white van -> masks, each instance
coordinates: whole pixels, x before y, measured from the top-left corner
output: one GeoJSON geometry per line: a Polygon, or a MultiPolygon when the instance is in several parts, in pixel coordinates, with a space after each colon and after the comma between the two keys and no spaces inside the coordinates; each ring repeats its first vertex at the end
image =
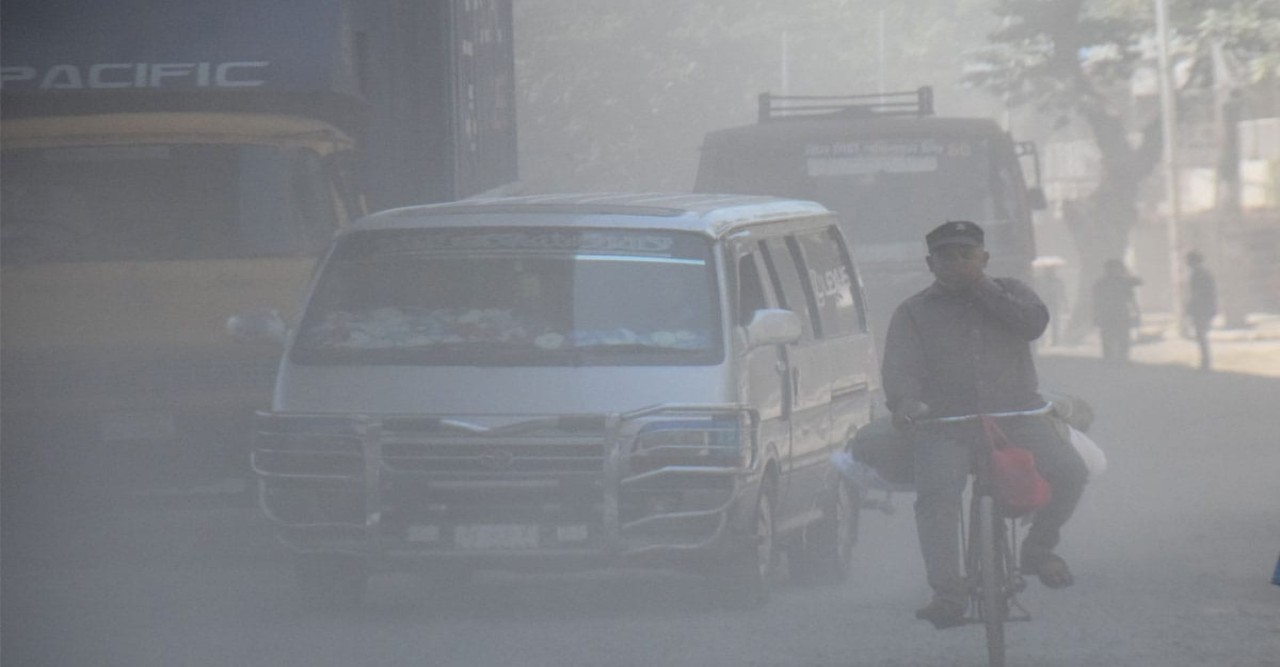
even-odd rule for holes
{"type": "Polygon", "coordinates": [[[745,601],[763,601],[780,548],[788,548],[793,576],[837,581],[847,574],[856,527],[856,499],[831,466],[830,455],[870,419],[877,370],[856,271],[833,214],[816,203],[754,196],[633,194],[530,196],[404,208],[371,215],[338,235],[313,280],[302,320],[288,338],[270,413],[260,414],[252,465],[261,482],[261,506],[284,542],[298,552],[298,579],[311,599],[338,604],[358,602],[370,571],[411,564],[463,569],[635,563],[690,566],[725,578],[725,590],[745,601]]]}

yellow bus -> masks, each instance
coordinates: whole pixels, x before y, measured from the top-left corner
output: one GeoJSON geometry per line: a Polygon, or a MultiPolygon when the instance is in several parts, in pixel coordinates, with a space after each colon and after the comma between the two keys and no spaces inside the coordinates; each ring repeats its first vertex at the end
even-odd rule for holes
{"type": "Polygon", "coordinates": [[[516,180],[511,2],[360,0],[263,0],[232,5],[198,0],[6,0],[0,7],[0,87],[3,93],[0,180],[0,426],[3,430],[3,487],[59,479],[80,488],[219,489],[220,480],[245,483],[254,410],[268,406],[280,347],[239,343],[227,332],[228,317],[271,308],[287,317],[303,294],[315,257],[339,227],[369,210],[457,199],[504,187],[516,180]]]}
{"type": "Polygon", "coordinates": [[[233,313],[266,308],[288,310],[300,296],[317,252],[351,215],[327,161],[351,145],[338,129],[300,117],[139,113],[6,120],[1,128],[3,191],[0,201],[0,349],[3,353],[0,399],[7,476],[88,473],[94,484],[145,482],[154,487],[208,483],[245,464],[247,417],[268,398],[279,349],[239,346],[226,334],[225,321],[233,313]]]}

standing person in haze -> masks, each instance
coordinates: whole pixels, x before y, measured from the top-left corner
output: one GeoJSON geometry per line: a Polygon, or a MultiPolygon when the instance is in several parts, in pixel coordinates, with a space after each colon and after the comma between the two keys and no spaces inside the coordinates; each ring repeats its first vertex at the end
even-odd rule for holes
{"type": "MultiPolygon", "coordinates": [[[[966,611],[967,589],[960,571],[959,521],[961,499],[971,468],[971,443],[986,436],[979,422],[916,424],[917,419],[1029,410],[1043,407],[1030,345],[1043,333],[1050,318],[1046,307],[1030,287],[1014,278],[991,278],[984,273],[989,259],[981,227],[971,222],[960,221],[943,224],[926,235],[927,262],[936,282],[896,307],[888,329],[882,370],[883,385],[895,425],[910,437],[915,449],[916,523],[928,581],[934,593],[931,603],[915,613],[940,629],[960,624],[966,611]]],[[[1039,472],[1052,486],[1052,501],[1038,511],[1022,547],[1021,571],[1038,576],[1045,586],[1062,589],[1074,581],[1066,562],[1054,553],[1060,538],[1060,529],[1075,509],[1088,475],[1083,462],[1045,414],[1000,419],[1001,427],[1014,443],[1033,451],[1039,472]]]]}
{"type": "Polygon", "coordinates": [[[1049,332],[1049,343],[1055,346],[1060,343],[1061,323],[1061,314],[1068,311],[1068,307],[1065,284],[1057,274],[1055,265],[1044,266],[1036,281],[1036,291],[1044,302],[1050,313],[1049,332]]]}
{"type": "Polygon", "coordinates": [[[1117,259],[1106,260],[1103,276],[1096,281],[1093,287],[1093,320],[1099,331],[1103,358],[1109,361],[1128,362],[1132,328],[1140,316],[1135,293],[1136,286],[1143,284],[1140,279],[1129,274],[1122,262],[1117,259]]]}
{"type": "Polygon", "coordinates": [[[1190,271],[1188,287],[1188,302],[1186,306],[1186,315],[1191,321],[1200,354],[1200,370],[1210,370],[1211,363],[1208,336],[1212,321],[1217,313],[1217,300],[1216,285],[1213,277],[1203,266],[1203,256],[1198,252],[1193,250],[1187,254],[1186,261],[1190,271]]]}

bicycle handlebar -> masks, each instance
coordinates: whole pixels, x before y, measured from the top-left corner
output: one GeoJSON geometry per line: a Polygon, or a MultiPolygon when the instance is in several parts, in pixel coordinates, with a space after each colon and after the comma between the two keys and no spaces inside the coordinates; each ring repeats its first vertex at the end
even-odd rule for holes
{"type": "Polygon", "coordinates": [[[913,424],[954,423],[977,420],[985,417],[999,418],[1017,416],[1030,416],[1048,414],[1053,408],[1052,403],[1046,402],[1042,407],[1026,410],[976,414],[930,418],[919,418],[912,420],[913,424]]]}

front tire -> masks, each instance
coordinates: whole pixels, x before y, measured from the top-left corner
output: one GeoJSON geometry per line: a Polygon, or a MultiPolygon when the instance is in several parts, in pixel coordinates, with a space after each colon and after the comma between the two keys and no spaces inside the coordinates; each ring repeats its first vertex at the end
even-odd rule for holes
{"type": "Polygon", "coordinates": [[[997,519],[993,500],[989,495],[979,498],[978,513],[978,531],[980,567],[979,582],[981,590],[979,614],[984,624],[990,665],[994,667],[1005,667],[1005,649],[1004,626],[1008,612],[1004,589],[1005,577],[1005,564],[1003,556],[1003,535],[997,534],[997,519]]]}
{"type": "Polygon", "coordinates": [[[761,489],[753,515],[753,529],[746,546],[733,556],[721,582],[728,605],[734,608],[755,608],[763,605],[769,599],[778,557],[775,529],[775,508],[774,493],[771,486],[765,485],[761,489]]]}
{"type": "Polygon", "coordinates": [[[845,581],[850,573],[857,536],[859,515],[858,498],[848,484],[840,479],[831,495],[821,519],[805,531],[800,542],[788,552],[789,572],[795,581],[807,584],[836,584],[845,581]]]}

